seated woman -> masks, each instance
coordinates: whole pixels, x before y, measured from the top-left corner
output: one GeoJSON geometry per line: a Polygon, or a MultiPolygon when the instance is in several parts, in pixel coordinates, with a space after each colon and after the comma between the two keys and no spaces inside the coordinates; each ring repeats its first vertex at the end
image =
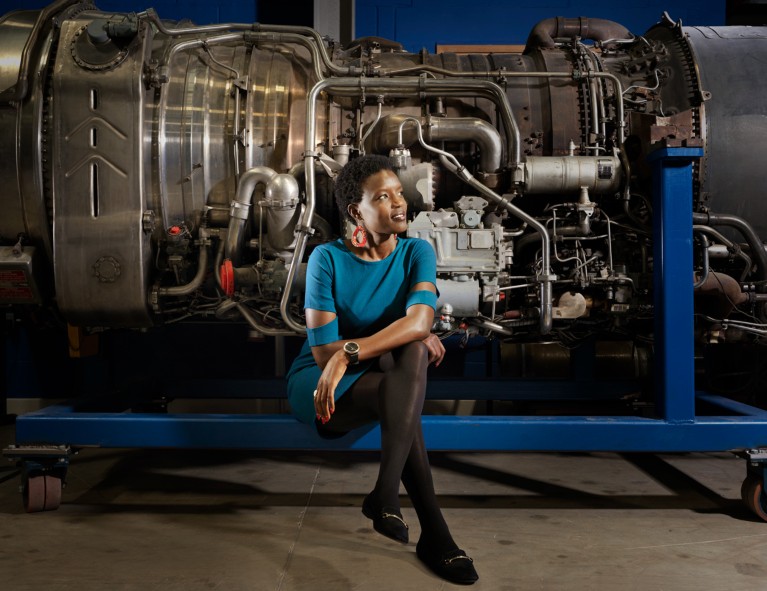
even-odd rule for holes
{"type": "Polygon", "coordinates": [[[378,421],[381,428],[381,461],[377,481],[371,493],[364,499],[362,511],[378,533],[407,544],[409,528],[401,516],[399,501],[399,484],[402,480],[421,524],[421,535],[416,547],[417,557],[437,574],[454,583],[470,584],[479,579],[471,560],[454,542],[437,502],[421,426],[428,364],[440,364],[446,351],[437,337],[430,332],[436,307],[436,260],[431,245],[421,240],[397,236],[407,230],[406,205],[401,185],[387,157],[371,155],[354,159],[341,170],[336,181],[336,199],[343,218],[348,215],[357,226],[350,241],[341,239],[317,247],[310,256],[307,272],[305,302],[307,341],[288,373],[288,393],[293,412],[304,422],[314,422],[322,437],[339,436],[359,426],[378,421]]]}

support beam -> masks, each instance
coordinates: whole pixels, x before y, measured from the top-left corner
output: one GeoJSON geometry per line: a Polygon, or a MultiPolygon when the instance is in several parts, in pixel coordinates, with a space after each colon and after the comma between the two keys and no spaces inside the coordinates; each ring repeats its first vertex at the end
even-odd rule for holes
{"type": "Polygon", "coordinates": [[[655,357],[654,362],[656,406],[668,423],[689,423],[695,421],[693,305],[692,208],[693,162],[703,156],[703,148],[664,148],[652,152],[647,158],[653,169],[653,256],[655,315],[655,357]]]}

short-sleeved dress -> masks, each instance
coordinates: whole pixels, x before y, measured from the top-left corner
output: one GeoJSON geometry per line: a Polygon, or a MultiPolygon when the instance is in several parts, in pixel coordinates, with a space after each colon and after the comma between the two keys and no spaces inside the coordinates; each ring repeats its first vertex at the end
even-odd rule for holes
{"type": "MultiPolygon", "coordinates": [[[[436,285],[436,258],[432,247],[425,241],[415,238],[398,238],[395,248],[389,256],[379,261],[365,261],[353,254],[341,239],[321,245],[312,252],[307,267],[305,308],[334,312],[337,318],[329,324],[307,331],[307,339],[288,373],[288,398],[294,415],[303,422],[313,422],[316,415],[313,399],[313,392],[322,373],[312,356],[311,348],[344,339],[362,338],[373,334],[406,315],[407,307],[416,304],[426,304],[436,309],[436,295],[428,291],[410,292],[413,286],[421,282],[429,282],[436,285]]],[[[372,366],[373,360],[367,360],[348,368],[335,390],[335,400],[339,398],[372,366]]]]}

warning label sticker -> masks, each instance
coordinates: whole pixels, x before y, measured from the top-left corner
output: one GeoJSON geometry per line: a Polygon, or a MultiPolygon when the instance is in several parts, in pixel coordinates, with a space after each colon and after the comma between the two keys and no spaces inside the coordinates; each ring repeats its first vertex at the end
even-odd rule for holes
{"type": "Polygon", "coordinates": [[[0,302],[13,302],[34,301],[34,293],[29,284],[28,278],[26,274],[23,270],[0,270],[0,302]]]}

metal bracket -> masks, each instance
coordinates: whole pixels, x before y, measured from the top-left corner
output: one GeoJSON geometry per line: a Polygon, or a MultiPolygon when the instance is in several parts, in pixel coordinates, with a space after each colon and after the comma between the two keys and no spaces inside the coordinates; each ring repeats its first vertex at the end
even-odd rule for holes
{"type": "Polygon", "coordinates": [[[72,450],[68,445],[12,445],[2,450],[3,456],[22,465],[25,474],[46,473],[52,473],[63,479],[66,475],[72,450]]]}
{"type": "Polygon", "coordinates": [[[756,448],[752,449],[739,450],[734,452],[733,453],[737,456],[747,460],[752,465],[756,466],[767,463],[767,448],[756,448]]]}
{"type": "Polygon", "coordinates": [[[66,445],[11,445],[3,449],[2,455],[10,460],[41,460],[45,461],[56,460],[64,460],[68,461],[72,451],[70,447],[66,445]]]}

